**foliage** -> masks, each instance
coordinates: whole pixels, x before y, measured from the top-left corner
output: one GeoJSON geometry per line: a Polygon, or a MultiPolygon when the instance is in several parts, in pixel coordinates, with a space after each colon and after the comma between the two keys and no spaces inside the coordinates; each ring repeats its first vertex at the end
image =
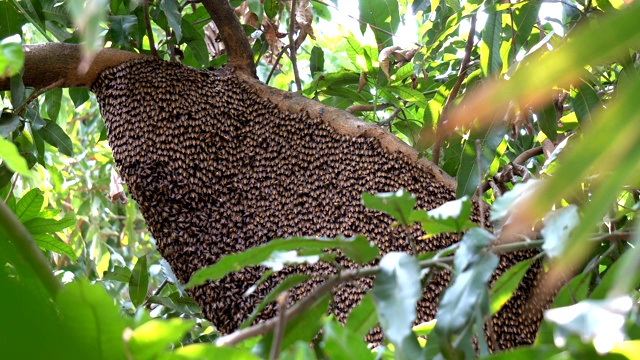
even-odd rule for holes
{"type": "MultiPolygon", "coordinates": [[[[633,358],[640,350],[640,324],[637,304],[640,281],[640,240],[634,219],[640,203],[638,168],[640,161],[637,103],[640,30],[637,26],[640,4],[606,0],[565,1],[551,5],[543,2],[359,0],[359,16],[344,16],[346,1],[298,1],[297,29],[289,29],[291,1],[232,1],[252,42],[259,77],[272,86],[292,91],[298,73],[303,95],[352,112],[393,132],[458,180],[458,200],[428,211],[414,209],[416,200],[405,191],[383,194],[362,194],[365,206],[391,215],[402,228],[417,223],[429,234],[467,231],[459,245],[433,254],[380,254],[364,237],[328,239],[277,239],[264,246],[228,256],[194,276],[188,286],[217,278],[248,265],[268,264],[274,272],[287,263],[333,261],[336,248],[359,264],[359,269],[328,280],[334,284],[361,276],[377,275],[374,287],[348,318],[344,327],[327,315],[328,295],[320,293],[288,318],[277,349],[273,350],[274,332],[250,337],[232,347],[210,326],[158,253],[134,201],[124,202],[106,139],[106,130],[94,98],[87,89],[26,89],[20,79],[24,56],[20,44],[51,42],[83,43],[90,53],[101,46],[154,54],[198,68],[223,66],[226,56],[210,57],[205,27],[210,17],[201,4],[182,0],[134,1],[126,0],[94,1],[0,0],[0,76],[11,76],[11,91],[2,94],[0,125],[0,278],[0,352],[2,358],[200,359],[205,358],[257,359],[275,355],[285,359],[345,358],[548,358],[633,358]],[[550,276],[571,272],[542,325],[534,346],[489,355],[483,327],[484,318],[498,311],[514,291],[532,261],[521,262],[487,287],[498,257],[490,250],[497,237],[524,232],[536,238],[510,244],[513,249],[539,246],[550,276]],[[443,265],[452,266],[453,280],[443,296],[435,323],[412,326],[425,269],[443,265]],[[478,187],[492,209],[493,233],[471,221],[471,198],[478,187]],[[378,321],[386,333],[386,343],[371,351],[362,338],[378,321]],[[279,54],[286,49],[279,33],[296,32],[297,67],[279,54]],[[48,286],[34,263],[43,254],[63,287],[48,286]],[[26,257],[25,243],[38,247],[26,257]]],[[[295,275],[273,290],[259,309],[309,278],[295,275]]]]}

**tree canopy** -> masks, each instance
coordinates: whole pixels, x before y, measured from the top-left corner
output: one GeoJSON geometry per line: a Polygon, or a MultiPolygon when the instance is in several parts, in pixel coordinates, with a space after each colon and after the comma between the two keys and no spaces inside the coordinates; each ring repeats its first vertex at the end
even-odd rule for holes
{"type": "Polygon", "coordinates": [[[12,0],[0,2],[0,86],[3,90],[0,123],[0,270],[1,301],[0,354],[12,358],[198,359],[203,358],[447,358],[633,358],[640,350],[638,308],[640,277],[639,241],[635,218],[640,202],[637,171],[640,160],[640,132],[636,130],[640,32],[638,3],[604,0],[546,2],[359,0],[356,7],[337,0],[265,0],[227,1],[131,0],[12,0]],[[117,173],[97,101],[88,88],[101,70],[140,56],[152,56],[200,69],[231,67],[283,92],[263,88],[262,96],[275,96],[283,105],[320,113],[341,109],[326,115],[343,119],[347,130],[353,115],[395,134],[404,144],[384,139],[395,149],[413,148],[411,154],[443,175],[439,179],[456,188],[457,199],[429,212],[414,208],[416,198],[404,191],[361,195],[365,207],[391,215],[399,227],[408,228],[417,223],[428,233],[465,233],[459,245],[427,254],[390,253],[384,256],[363,237],[327,239],[277,239],[265,245],[226,257],[181,284],[158,252],[135,201],[131,201],[117,173]],[[338,249],[361,267],[330,277],[311,295],[286,310],[287,291],[308,278],[293,276],[282,282],[259,306],[275,301],[281,312],[277,318],[222,336],[206,319],[184,290],[247,266],[264,265],[275,271],[284,264],[333,260],[329,249],[338,249]],[[484,333],[492,335],[487,320],[508,301],[530,266],[541,259],[547,272],[539,286],[558,292],[533,346],[490,353],[484,333]],[[329,291],[342,282],[377,274],[375,285],[343,325],[327,313],[329,291]],[[436,320],[413,327],[422,282],[442,267],[452,272],[453,280],[442,296],[436,320]],[[499,253],[530,248],[541,249],[537,259],[522,261],[488,286],[499,253]],[[363,336],[379,322],[386,339],[377,349],[368,349],[363,336]],[[492,223],[470,221],[474,195],[480,210],[492,223]],[[38,52],[37,44],[55,44],[53,52],[38,52]]]}

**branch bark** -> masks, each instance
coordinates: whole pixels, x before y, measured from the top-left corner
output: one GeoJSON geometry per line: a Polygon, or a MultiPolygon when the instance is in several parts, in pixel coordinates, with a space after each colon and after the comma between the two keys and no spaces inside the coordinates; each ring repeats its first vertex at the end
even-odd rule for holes
{"type": "MultiPolygon", "coordinates": [[[[82,48],[76,44],[54,43],[46,43],[48,44],[30,45],[24,46],[25,57],[23,81],[26,87],[43,88],[59,82],[59,87],[90,87],[102,71],[126,61],[147,56],[142,54],[113,49],[102,49],[96,56],[86,73],[79,73],[78,69],[82,56],[82,48]]],[[[0,78],[0,90],[10,90],[10,78],[0,78]]]]}
{"type": "Polygon", "coordinates": [[[245,32],[228,0],[201,0],[202,3],[219,30],[228,56],[228,60],[227,65],[241,72],[257,78],[252,48],[247,39],[245,32]]]}

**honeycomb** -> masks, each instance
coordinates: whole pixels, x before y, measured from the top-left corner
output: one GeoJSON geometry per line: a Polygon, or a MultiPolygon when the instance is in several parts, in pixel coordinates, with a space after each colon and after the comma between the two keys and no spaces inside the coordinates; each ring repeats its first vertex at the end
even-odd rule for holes
{"type": "MultiPolygon", "coordinates": [[[[455,198],[455,190],[434,176],[431,170],[400,152],[386,150],[375,137],[345,135],[337,132],[331,123],[306,112],[289,113],[263,97],[231,70],[201,71],[153,58],[132,60],[103,71],[92,87],[100,104],[115,162],[133,198],[137,201],[162,256],[169,262],[180,281],[186,282],[196,270],[213,264],[223,256],[263,244],[274,238],[297,236],[335,237],[363,234],[376,243],[383,254],[392,251],[410,252],[409,233],[417,239],[423,234],[419,226],[407,230],[390,226],[393,220],[383,213],[365,208],[360,201],[362,192],[390,192],[402,188],[416,195],[418,208],[429,210],[455,198]]],[[[312,279],[292,290],[289,301],[300,300],[328,275],[337,273],[333,264],[321,262],[288,267],[270,277],[248,296],[242,295],[260,279],[265,269],[261,267],[248,268],[190,290],[190,294],[202,308],[204,316],[224,334],[236,330],[271,289],[289,274],[298,273],[314,275],[312,279]]],[[[541,310],[527,303],[541,268],[535,265],[527,274],[515,295],[492,320],[494,337],[502,348],[533,342],[541,317],[541,310]]],[[[331,310],[342,322],[372,284],[372,279],[367,278],[335,288],[331,310]]],[[[418,322],[430,321],[436,314],[439,296],[451,277],[449,273],[441,271],[424,287],[424,295],[418,304],[418,322]]],[[[416,242],[419,252],[442,249],[460,240],[456,234],[445,234],[416,242]]],[[[531,251],[502,255],[495,277],[515,263],[531,256],[531,251]]],[[[272,302],[259,314],[257,322],[275,316],[277,307],[272,302]]],[[[353,268],[354,264],[339,255],[336,262],[340,268],[353,268]]],[[[380,329],[375,329],[366,337],[369,342],[380,342],[380,329]]]]}

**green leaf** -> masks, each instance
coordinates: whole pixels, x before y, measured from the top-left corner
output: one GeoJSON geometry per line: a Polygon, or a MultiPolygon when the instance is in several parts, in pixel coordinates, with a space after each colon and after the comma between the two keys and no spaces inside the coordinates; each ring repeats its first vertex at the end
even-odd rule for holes
{"type": "Polygon", "coordinates": [[[139,258],[135,265],[130,277],[129,284],[129,292],[130,298],[134,306],[137,307],[141,305],[145,301],[149,284],[149,276],[147,262],[147,256],[145,255],[139,258]]]}
{"type": "Polygon", "coordinates": [[[399,7],[397,0],[371,0],[367,1],[359,1],[359,18],[361,22],[360,29],[363,35],[365,33],[367,24],[373,25],[372,29],[378,45],[384,47],[392,46],[393,42],[389,33],[394,34],[397,30],[400,22],[399,7]],[[381,29],[387,32],[380,31],[376,29],[381,29]]]}
{"type": "Polygon", "coordinates": [[[24,55],[19,37],[4,39],[0,44],[0,77],[11,77],[19,74],[23,67],[24,61],[24,55]]]}
{"type": "Polygon", "coordinates": [[[173,310],[183,314],[189,314],[194,315],[198,314],[201,310],[197,305],[193,306],[192,304],[186,304],[180,301],[176,303],[170,296],[151,296],[148,300],[148,304],[158,304],[164,306],[165,308],[173,310]]]}
{"type": "Polygon", "coordinates": [[[379,193],[373,195],[368,193],[362,193],[362,199],[363,203],[367,208],[384,212],[389,215],[397,221],[403,226],[407,226],[411,224],[410,219],[416,200],[415,196],[402,189],[395,192],[379,193]]]}
{"type": "Polygon", "coordinates": [[[389,90],[403,100],[414,103],[420,108],[424,108],[428,107],[428,103],[426,98],[423,93],[408,86],[389,86],[389,90]]]}
{"type": "Polygon", "coordinates": [[[488,77],[495,77],[499,76],[503,69],[503,65],[500,53],[502,42],[502,12],[491,12],[488,16],[482,35],[482,40],[480,46],[480,62],[484,75],[488,77]]]}
{"type": "Polygon", "coordinates": [[[517,201],[529,194],[541,185],[541,181],[533,179],[524,183],[517,183],[512,189],[496,199],[491,209],[491,213],[490,220],[493,221],[502,219],[509,214],[517,203],[517,201]]]}
{"type": "Polygon", "coordinates": [[[498,257],[491,252],[483,251],[486,246],[490,245],[494,238],[492,234],[481,228],[475,228],[468,231],[463,238],[459,249],[456,253],[454,261],[454,268],[457,274],[443,296],[436,316],[437,322],[435,330],[440,336],[447,337],[463,329],[473,318],[474,310],[488,294],[487,289],[487,283],[499,261],[498,257]]]}
{"type": "Polygon", "coordinates": [[[18,11],[16,11],[9,1],[0,1],[0,39],[3,39],[11,35],[18,34],[22,34],[22,26],[25,22],[25,20],[18,11]]]}
{"type": "Polygon", "coordinates": [[[576,89],[572,90],[571,94],[570,103],[575,113],[578,120],[581,124],[587,124],[591,122],[593,111],[600,109],[602,109],[602,103],[595,90],[587,83],[584,83],[576,89]]]}
{"type": "Polygon", "coordinates": [[[0,137],[6,138],[21,125],[21,117],[13,113],[7,112],[3,112],[0,118],[0,137]]]}
{"type": "Polygon", "coordinates": [[[640,247],[640,238],[637,232],[634,232],[633,238],[632,248],[627,249],[622,256],[609,266],[606,272],[593,291],[589,296],[593,300],[604,299],[608,297],[615,297],[630,293],[632,289],[636,289],[640,283],[640,247]]]}
{"type": "Polygon", "coordinates": [[[516,33],[516,42],[520,50],[528,41],[535,23],[538,18],[538,14],[542,3],[537,1],[527,2],[521,6],[513,10],[513,20],[516,33]]]}
{"type": "Polygon", "coordinates": [[[262,20],[264,12],[263,5],[261,1],[259,0],[247,0],[247,2],[249,10],[257,16],[257,23],[260,24],[262,23],[262,20]]]}
{"type": "Polygon", "coordinates": [[[29,178],[34,178],[34,176],[29,170],[28,164],[25,159],[20,154],[16,146],[4,138],[0,136],[0,159],[2,160],[2,164],[11,170],[29,178]]]}
{"type": "Polygon", "coordinates": [[[214,359],[252,360],[260,360],[260,358],[252,354],[249,350],[229,347],[217,347],[211,344],[198,343],[200,344],[193,344],[182,347],[180,347],[172,353],[179,357],[161,357],[160,360],[169,359],[182,359],[191,360],[214,359]]]}
{"type": "Polygon", "coordinates": [[[558,121],[554,104],[553,103],[546,106],[542,109],[536,112],[536,114],[540,128],[542,131],[550,140],[555,141],[557,138],[557,121],[558,121]]]}
{"type": "Polygon", "coordinates": [[[378,315],[375,309],[375,304],[371,294],[366,294],[359,304],[351,311],[347,318],[345,326],[349,329],[349,331],[357,335],[362,338],[374,327],[378,324],[378,315]]]}
{"type": "Polygon", "coordinates": [[[603,353],[609,352],[617,342],[621,342],[626,336],[624,328],[627,317],[633,306],[634,302],[630,296],[622,296],[616,298],[601,300],[584,300],[574,305],[560,308],[548,309],[544,314],[546,321],[556,324],[554,332],[554,341],[558,347],[563,347],[567,342],[568,335],[578,335],[583,342],[592,342],[598,352],[603,353]]]}
{"type": "Polygon", "coordinates": [[[551,212],[546,215],[544,219],[544,227],[541,231],[544,241],[542,248],[551,259],[561,259],[565,256],[566,248],[571,233],[576,226],[580,223],[580,219],[577,206],[572,204],[560,209],[551,212]]]}
{"type": "Polygon", "coordinates": [[[496,156],[496,152],[506,133],[506,128],[503,121],[496,119],[492,123],[488,129],[480,129],[476,127],[472,129],[468,139],[464,144],[461,156],[460,165],[456,177],[458,181],[458,186],[456,192],[456,197],[461,197],[465,195],[471,196],[475,194],[477,186],[482,182],[478,170],[478,161],[476,140],[480,140],[480,144],[481,154],[480,158],[481,174],[485,175],[496,156]]]}
{"type": "Polygon", "coordinates": [[[171,345],[181,340],[186,333],[193,328],[195,322],[178,318],[173,318],[168,320],[153,319],[143,324],[134,330],[128,342],[128,349],[133,359],[140,360],[155,359],[171,345]]]}
{"type": "Polygon", "coordinates": [[[560,349],[552,345],[539,345],[541,346],[529,347],[523,347],[497,353],[491,356],[481,358],[484,360],[511,360],[515,359],[522,360],[557,359],[561,359],[558,357],[553,356],[567,349],[560,349]]]}
{"type": "Polygon", "coordinates": [[[33,235],[33,239],[40,248],[46,251],[50,251],[68,256],[72,262],[76,262],[78,258],[71,246],[65,243],[59,239],[55,236],[48,234],[36,234],[38,235],[33,235]]]}
{"type": "Polygon", "coordinates": [[[285,239],[275,239],[261,246],[249,249],[243,252],[224,256],[217,263],[212,266],[201,269],[194,273],[185,288],[190,288],[200,285],[209,280],[218,280],[232,272],[240,270],[247,266],[251,266],[258,265],[269,258],[274,251],[289,251],[299,249],[305,250],[305,255],[310,255],[312,251],[320,252],[325,249],[341,249],[344,254],[352,260],[360,264],[364,264],[369,262],[376,258],[378,254],[378,249],[376,245],[368,241],[364,236],[359,235],[352,238],[347,238],[339,237],[335,239],[318,238],[296,237],[285,239]]]}
{"type": "Polygon", "coordinates": [[[125,283],[129,283],[132,274],[130,269],[126,267],[114,266],[114,270],[104,273],[102,279],[104,281],[108,280],[109,281],[116,281],[125,283]]]}
{"type": "Polygon", "coordinates": [[[41,190],[37,188],[32,188],[30,191],[23,195],[21,199],[16,203],[15,213],[19,220],[23,223],[34,218],[39,214],[41,209],[44,202],[44,198],[43,194],[41,190]]]}
{"type": "Polygon", "coordinates": [[[518,263],[502,274],[494,283],[490,291],[490,311],[491,315],[497,313],[511,297],[519,285],[522,279],[533,261],[530,259],[518,263]]]}
{"type": "Polygon", "coordinates": [[[90,97],[88,89],[84,88],[75,87],[73,88],[68,89],[69,95],[71,98],[76,108],[82,105],[87,101],[88,101],[90,97]]]}
{"type": "Polygon", "coordinates": [[[330,319],[325,324],[323,328],[322,340],[320,343],[320,347],[329,358],[337,360],[368,359],[374,359],[374,355],[368,348],[362,337],[352,332],[347,328],[344,327],[334,320],[330,319]]]}
{"type": "Polygon", "coordinates": [[[77,278],[74,282],[67,284],[55,299],[66,329],[74,340],[73,353],[73,358],[112,359],[126,359],[123,335],[126,325],[125,321],[120,317],[120,309],[100,285],[96,284],[90,284],[85,280],[77,278]]]}
{"type": "Polygon", "coordinates": [[[191,51],[194,57],[198,63],[202,66],[207,66],[209,63],[209,56],[205,41],[203,35],[199,30],[187,21],[182,22],[183,40],[191,51]]]}
{"type": "Polygon", "coordinates": [[[61,127],[56,123],[52,121],[47,121],[45,126],[40,129],[35,131],[43,140],[55,147],[63,154],[69,156],[73,156],[73,145],[71,140],[61,127]]]}
{"type": "MultiPolygon", "coordinates": [[[[180,5],[179,5],[177,0],[162,0],[160,4],[160,8],[166,16],[169,25],[174,32],[178,43],[182,40],[182,19],[181,14],[179,10],[180,5]]],[[[150,36],[152,35],[148,34],[150,36]]]]}
{"type": "Polygon", "coordinates": [[[269,293],[254,309],[249,317],[240,327],[240,329],[246,328],[251,325],[262,310],[268,304],[276,300],[277,297],[282,293],[289,290],[298,285],[312,278],[311,276],[302,274],[294,274],[287,277],[282,281],[272,290],[269,293]]]}
{"type": "Polygon", "coordinates": [[[276,0],[265,0],[263,5],[264,7],[264,11],[267,16],[268,19],[272,19],[276,17],[277,16],[280,10],[280,1],[276,0]]]}
{"type": "Polygon", "coordinates": [[[464,231],[477,225],[470,220],[471,210],[471,202],[466,196],[456,200],[447,202],[440,206],[427,212],[423,210],[414,211],[410,216],[410,222],[417,222],[421,223],[428,236],[433,236],[442,233],[455,233],[464,231]]]}
{"type": "Polygon", "coordinates": [[[324,54],[323,49],[315,45],[312,49],[309,61],[310,61],[310,70],[312,78],[316,72],[324,72],[324,54]]]}
{"type": "Polygon", "coordinates": [[[410,359],[421,358],[422,351],[412,330],[412,325],[416,318],[416,304],[422,296],[422,289],[420,281],[420,269],[415,258],[405,253],[392,252],[387,254],[379,262],[380,272],[375,279],[372,293],[375,298],[381,327],[385,335],[394,345],[397,356],[410,359]]]}
{"type": "MultiPolygon", "coordinates": [[[[301,341],[297,341],[295,344],[287,349],[284,349],[279,358],[279,360],[316,360],[317,358],[316,354],[313,349],[308,343],[301,341]]],[[[318,4],[314,2],[313,5],[318,4]]]]}
{"type": "MultiPolygon", "coordinates": [[[[109,16],[109,22],[110,26],[109,30],[110,40],[115,44],[127,48],[131,48],[131,40],[137,31],[138,19],[135,15],[119,15],[117,16],[109,16]]],[[[79,105],[77,101],[74,98],[74,104],[79,105]]],[[[71,95],[71,88],[70,93],[71,95]]]]}
{"type": "MultiPolygon", "coordinates": [[[[102,36],[103,29],[100,23],[105,21],[109,4],[109,0],[93,0],[88,2],[84,0],[67,0],[65,3],[67,9],[83,41],[82,43],[85,49],[90,53],[95,53],[102,47],[104,38],[102,36]]],[[[52,30],[51,27],[47,29],[52,30]]]]}
{"type": "Polygon", "coordinates": [[[50,90],[45,93],[45,102],[46,112],[50,119],[54,122],[57,120],[60,110],[62,98],[62,88],[57,87],[50,90]]]}
{"type": "Polygon", "coordinates": [[[51,233],[59,232],[76,224],[75,214],[67,214],[65,217],[59,220],[51,218],[45,218],[39,217],[33,218],[25,222],[24,225],[27,229],[32,235],[51,233]]]}

